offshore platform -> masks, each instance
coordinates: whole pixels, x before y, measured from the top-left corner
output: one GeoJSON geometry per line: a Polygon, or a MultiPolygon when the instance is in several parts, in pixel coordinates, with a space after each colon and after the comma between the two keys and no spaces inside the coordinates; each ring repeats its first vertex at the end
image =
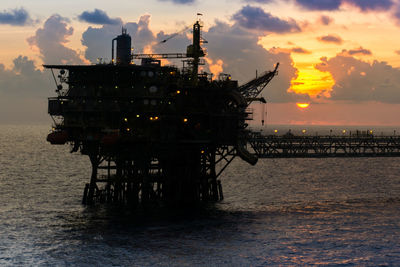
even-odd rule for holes
{"type": "Polygon", "coordinates": [[[132,206],[154,202],[176,205],[189,204],[205,201],[217,201],[223,198],[222,186],[219,177],[236,156],[253,165],[257,162],[257,155],[246,150],[249,134],[247,121],[252,119],[252,110],[247,107],[254,101],[265,101],[259,95],[277,73],[279,62],[272,71],[268,71],[241,86],[227,74],[221,75],[213,80],[212,74],[199,71],[199,66],[204,64],[205,52],[202,47],[204,40],[201,33],[202,23],[198,20],[193,26],[193,42],[187,48],[186,53],[146,54],[131,54],[131,38],[125,29],[112,42],[112,61],[108,64],[84,65],[44,65],[51,70],[57,86],[56,97],[49,98],[48,111],[54,122],[54,128],[46,139],[52,144],[71,144],[71,152],[79,152],[89,156],[92,167],[90,182],[85,186],[82,200],[83,204],[92,204],[97,202],[120,203],[132,206]],[[161,65],[162,59],[183,59],[183,68],[161,65]],[[134,59],[141,59],[141,64],[134,64],[134,59]]]}

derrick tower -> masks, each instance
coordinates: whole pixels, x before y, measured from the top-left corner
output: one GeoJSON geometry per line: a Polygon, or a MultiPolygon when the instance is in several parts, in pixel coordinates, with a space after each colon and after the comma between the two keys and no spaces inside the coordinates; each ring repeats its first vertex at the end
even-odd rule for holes
{"type": "Polygon", "coordinates": [[[83,194],[83,203],[88,204],[99,202],[123,203],[133,206],[155,202],[170,204],[190,204],[202,201],[217,201],[223,198],[221,183],[218,179],[220,175],[236,156],[254,165],[257,161],[257,157],[246,150],[247,136],[247,120],[251,119],[252,112],[247,108],[251,102],[264,99],[258,97],[261,92],[277,73],[278,63],[273,71],[268,71],[257,78],[241,86],[227,74],[212,80],[212,75],[204,72],[199,73],[199,65],[204,64],[205,53],[202,47],[201,24],[199,20],[193,26],[193,42],[187,48],[186,53],[148,54],[131,54],[131,38],[124,28],[122,34],[112,40],[112,61],[108,64],[84,65],[45,65],[53,74],[57,87],[57,96],[49,98],[48,111],[54,121],[53,130],[46,139],[53,144],[71,143],[72,152],[79,152],[89,156],[92,167],[92,174],[83,194]],[[183,59],[184,67],[163,66],[160,59],[179,58],[183,59]],[[141,65],[134,64],[133,59],[141,59],[141,65]]]}

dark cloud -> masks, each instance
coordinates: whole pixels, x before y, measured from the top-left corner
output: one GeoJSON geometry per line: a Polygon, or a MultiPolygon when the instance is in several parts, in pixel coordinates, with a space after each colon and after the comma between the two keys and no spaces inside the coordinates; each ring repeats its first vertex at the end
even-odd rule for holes
{"type": "Polygon", "coordinates": [[[373,10],[380,11],[385,11],[390,9],[394,4],[395,3],[391,0],[343,0],[343,2],[353,5],[359,8],[363,11],[375,11],[373,10]]]}
{"type": "Polygon", "coordinates": [[[346,53],[349,55],[372,55],[372,52],[370,50],[362,48],[363,47],[359,47],[359,48],[348,50],[344,50],[341,52],[346,53]]]}
{"type": "Polygon", "coordinates": [[[312,52],[303,48],[299,47],[295,47],[291,49],[291,52],[301,54],[311,54],[312,52]]]}
{"type": "Polygon", "coordinates": [[[340,54],[333,58],[321,58],[321,63],[317,64],[316,67],[319,71],[330,72],[335,81],[335,84],[331,93],[331,99],[336,100],[361,101],[375,101],[387,103],[400,103],[400,70],[391,66],[384,62],[375,61],[371,63],[363,61],[347,55],[340,54]]]}
{"type": "Polygon", "coordinates": [[[191,4],[195,2],[197,0],[158,0],[164,2],[168,1],[172,2],[176,4],[191,4]]]}
{"type": "Polygon", "coordinates": [[[89,11],[85,11],[77,17],[81,21],[82,21],[90,23],[103,25],[105,24],[109,24],[113,25],[117,24],[121,24],[121,20],[117,18],[111,18],[105,13],[107,12],[97,9],[96,8],[93,12],[89,11]]]}
{"type": "Polygon", "coordinates": [[[260,3],[266,4],[275,2],[277,0],[245,0],[245,2],[249,2],[260,3]]]}
{"type": "Polygon", "coordinates": [[[334,35],[325,35],[327,36],[322,36],[317,38],[320,42],[331,43],[337,44],[339,45],[343,43],[343,41],[340,36],[334,35]]]}
{"type": "Polygon", "coordinates": [[[254,7],[247,5],[232,16],[233,20],[241,26],[247,29],[266,31],[265,32],[281,33],[281,34],[293,32],[299,32],[301,31],[300,27],[295,20],[291,19],[287,20],[283,20],[268,13],[267,13],[262,9],[258,7],[254,7]]]}
{"type": "Polygon", "coordinates": [[[143,15],[138,22],[130,22],[125,24],[109,25],[104,25],[100,28],[96,28],[90,27],[83,33],[81,42],[86,48],[85,53],[85,57],[93,63],[97,62],[98,57],[110,61],[111,59],[111,40],[121,33],[121,27],[123,26],[127,29],[127,33],[131,35],[132,39],[132,44],[134,48],[134,53],[143,53],[145,48],[150,46],[155,41],[155,37],[153,33],[149,28],[150,19],[150,15],[143,15]]]}
{"type": "Polygon", "coordinates": [[[328,16],[324,15],[320,16],[319,20],[320,24],[325,25],[330,25],[334,20],[334,19],[328,16]]]}
{"type": "Polygon", "coordinates": [[[43,60],[45,64],[80,64],[84,62],[76,51],[65,46],[68,42],[68,38],[73,34],[73,28],[68,26],[67,24],[69,20],[58,15],[54,15],[47,19],[43,26],[43,28],[39,28],[36,32],[34,36],[28,38],[27,40],[30,45],[38,48],[40,52],[40,55],[43,60]]]}
{"type": "Polygon", "coordinates": [[[303,8],[310,10],[338,10],[342,2],[342,0],[295,0],[296,3],[303,8]]]}
{"type": "Polygon", "coordinates": [[[7,24],[17,26],[22,26],[26,25],[31,24],[34,22],[30,17],[29,13],[23,8],[18,8],[20,9],[5,10],[2,12],[0,12],[0,24],[7,24]]]}
{"type": "Polygon", "coordinates": [[[324,10],[331,11],[338,10],[342,4],[349,4],[358,7],[362,12],[369,11],[384,11],[390,9],[394,4],[393,0],[294,0],[298,5],[305,9],[310,10],[315,10],[319,11],[324,10]]]}

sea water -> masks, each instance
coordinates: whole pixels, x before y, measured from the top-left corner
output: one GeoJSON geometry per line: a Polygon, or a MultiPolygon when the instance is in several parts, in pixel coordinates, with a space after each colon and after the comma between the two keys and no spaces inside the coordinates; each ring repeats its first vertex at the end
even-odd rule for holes
{"type": "MultiPolygon", "coordinates": [[[[90,164],[88,158],[78,154],[69,154],[69,146],[51,146],[45,141],[49,126],[0,126],[0,266],[260,266],[283,265],[334,265],[391,266],[400,264],[400,158],[353,158],[303,159],[262,159],[255,167],[235,159],[221,177],[225,198],[222,202],[195,210],[134,211],[113,206],[99,205],[95,207],[81,206],[81,200],[84,186],[90,179],[90,164]]],[[[343,127],[337,127],[333,130],[340,134],[343,127]]],[[[301,131],[302,126],[290,130],[301,131]]],[[[282,126],[281,132],[289,130],[282,126]]],[[[394,129],[386,129],[389,134],[394,129]]]]}

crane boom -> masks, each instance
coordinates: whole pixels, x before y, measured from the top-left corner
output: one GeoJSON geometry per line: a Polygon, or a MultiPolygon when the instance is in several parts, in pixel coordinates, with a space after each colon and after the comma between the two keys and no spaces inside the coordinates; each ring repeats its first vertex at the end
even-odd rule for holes
{"type": "MultiPolygon", "coordinates": [[[[264,73],[260,76],[254,79],[239,87],[238,90],[246,100],[248,105],[252,102],[256,100],[258,100],[257,97],[259,95],[272,79],[274,76],[278,74],[278,71],[279,63],[277,63],[274,70],[272,71],[268,71],[264,73]]],[[[262,102],[261,98],[260,99],[262,102]]]]}

